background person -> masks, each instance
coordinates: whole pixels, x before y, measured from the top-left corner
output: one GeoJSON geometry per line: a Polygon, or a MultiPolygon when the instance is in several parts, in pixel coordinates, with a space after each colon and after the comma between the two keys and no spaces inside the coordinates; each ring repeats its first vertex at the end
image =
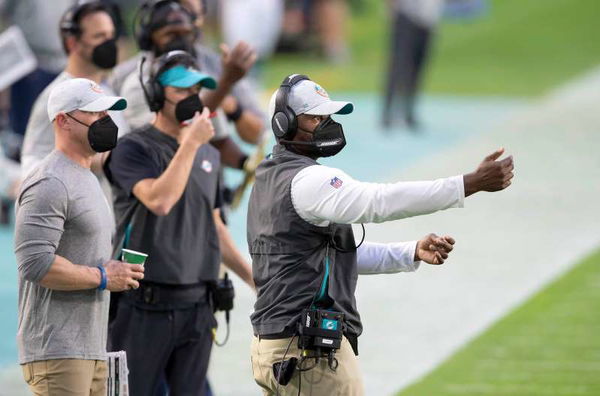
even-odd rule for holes
{"type": "MultiPolygon", "coordinates": [[[[234,125],[239,136],[248,143],[255,144],[260,141],[264,128],[264,116],[257,99],[257,93],[246,77],[256,58],[254,50],[244,42],[239,43],[231,51],[224,45],[222,57],[199,42],[204,22],[205,10],[200,0],[168,0],[154,3],[144,3],[140,9],[137,41],[142,53],[116,68],[113,74],[113,83],[117,87],[126,75],[119,92],[127,98],[130,108],[125,113],[129,123],[136,128],[152,121],[154,117],[153,111],[147,106],[140,80],[147,81],[149,67],[142,67],[140,59],[144,57],[146,66],[150,64],[154,58],[171,50],[183,50],[192,54],[197,60],[199,69],[218,80],[217,89],[202,93],[202,102],[217,115],[211,119],[216,133],[210,144],[219,150],[221,161],[224,166],[245,171],[246,175],[252,174],[255,166],[251,156],[244,152],[230,135],[230,122],[234,125]]],[[[223,191],[224,203],[222,214],[226,218],[228,205],[233,199],[232,191],[222,182],[220,187],[223,191]]]]}
{"type": "Polygon", "coordinates": [[[90,171],[92,160],[98,151],[106,151],[115,146],[118,130],[106,111],[124,109],[127,103],[123,98],[106,96],[97,84],[88,79],[70,79],[57,84],[49,95],[47,115],[54,126],[56,147],[24,181],[16,203],[15,252],[19,273],[19,324],[17,336],[19,359],[25,380],[34,395],[72,394],[102,396],[106,394],[106,350],[109,295],[107,291],[121,291],[139,287],[138,280],[143,279],[144,267],[111,260],[114,221],[108,204],[96,177],[90,171]]]}
{"type": "Polygon", "coordinates": [[[139,62],[142,57],[146,57],[150,60],[171,50],[182,50],[196,55],[201,71],[218,79],[218,88],[212,92],[205,93],[204,102],[213,112],[222,107],[225,113],[214,120],[217,136],[213,143],[221,152],[224,162],[237,169],[241,153],[231,140],[227,139],[228,131],[226,119],[233,123],[240,136],[244,141],[255,144],[259,141],[264,129],[264,115],[258,102],[256,90],[245,76],[256,61],[256,52],[247,44],[241,41],[231,50],[226,46],[222,46],[223,56],[219,56],[216,52],[200,43],[206,10],[200,0],[172,1],[153,2],[141,5],[138,30],[137,43],[142,52],[116,68],[111,78],[111,83],[116,91],[127,97],[132,103],[131,109],[125,113],[131,125],[136,127],[152,120],[152,114],[145,105],[139,79],[139,62]]]}
{"type": "Polygon", "coordinates": [[[346,23],[349,13],[347,0],[286,0],[280,40],[277,49],[282,52],[305,52],[317,49],[327,62],[340,64],[347,62],[351,56],[346,39],[346,23]]]}
{"type": "Polygon", "coordinates": [[[387,77],[385,84],[382,118],[382,124],[386,129],[396,125],[414,129],[418,127],[415,111],[416,103],[423,72],[425,68],[433,34],[442,12],[444,0],[389,0],[392,17],[392,31],[390,37],[390,53],[387,77]]]}
{"type": "MultiPolygon", "coordinates": [[[[50,92],[57,83],[74,78],[87,78],[99,84],[104,92],[111,94],[112,90],[104,81],[109,70],[116,65],[118,50],[116,44],[116,32],[115,19],[113,8],[100,1],[91,1],[78,4],[66,11],[60,23],[60,32],[64,50],[67,55],[67,65],[65,69],[42,93],[35,101],[27,127],[22,154],[22,173],[24,177],[51,152],[54,146],[54,135],[52,131],[52,125],[48,122],[45,110],[50,92]]],[[[119,128],[119,134],[126,134],[129,129],[121,112],[110,114],[119,128]]]]}

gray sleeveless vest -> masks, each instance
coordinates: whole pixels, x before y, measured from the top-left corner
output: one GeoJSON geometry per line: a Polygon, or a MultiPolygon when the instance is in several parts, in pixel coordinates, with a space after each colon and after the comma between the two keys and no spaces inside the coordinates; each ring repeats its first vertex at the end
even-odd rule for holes
{"type": "Polygon", "coordinates": [[[330,303],[326,308],[345,313],[345,333],[356,337],[363,331],[356,305],[354,294],[358,277],[354,236],[350,225],[331,224],[326,227],[318,227],[307,222],[298,215],[293,206],[291,196],[291,184],[295,175],[304,168],[318,164],[313,159],[287,151],[283,146],[276,145],[272,157],[262,162],[256,172],[256,181],[250,197],[247,222],[247,238],[253,265],[253,275],[257,290],[257,299],[251,319],[255,335],[294,334],[302,310],[310,307],[323,290],[327,296],[324,300],[330,303]],[[329,274],[327,283],[323,284],[326,271],[326,255],[328,259],[329,274]]]}

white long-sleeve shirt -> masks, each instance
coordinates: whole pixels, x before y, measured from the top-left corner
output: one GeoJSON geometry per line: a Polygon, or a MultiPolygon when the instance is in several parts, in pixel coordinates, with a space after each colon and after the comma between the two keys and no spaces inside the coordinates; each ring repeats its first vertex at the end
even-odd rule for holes
{"type": "Polygon", "coordinates": [[[386,244],[365,241],[357,250],[357,257],[358,273],[362,275],[377,274],[387,274],[401,272],[409,272],[416,271],[420,265],[420,261],[415,261],[414,259],[417,241],[392,243],[386,244]]]}
{"type": "MultiPolygon", "coordinates": [[[[385,183],[368,183],[355,180],[340,169],[319,165],[313,165],[302,170],[292,179],[291,194],[294,207],[300,217],[313,225],[325,227],[331,222],[345,224],[371,222],[378,223],[431,213],[448,208],[463,207],[465,197],[463,176],[457,176],[431,181],[385,183]]],[[[365,242],[357,250],[358,269],[360,274],[390,273],[416,270],[419,266],[419,262],[414,262],[416,241],[385,244],[365,242]]]]}

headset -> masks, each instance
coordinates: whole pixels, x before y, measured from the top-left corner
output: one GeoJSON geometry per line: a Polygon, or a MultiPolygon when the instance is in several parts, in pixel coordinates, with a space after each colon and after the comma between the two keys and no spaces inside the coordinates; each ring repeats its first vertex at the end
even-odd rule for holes
{"type": "MultiPolygon", "coordinates": [[[[156,11],[164,7],[169,6],[175,11],[179,11],[184,13],[190,17],[192,24],[196,20],[196,16],[186,8],[180,4],[178,0],[150,0],[142,4],[135,16],[133,22],[133,27],[134,35],[138,45],[141,50],[150,51],[153,47],[151,36],[154,30],[152,24],[153,17],[156,11]]],[[[206,12],[206,1],[202,0],[203,6],[203,12],[206,12]]]]}
{"type": "Polygon", "coordinates": [[[180,64],[190,67],[198,68],[198,64],[195,58],[190,54],[184,51],[176,50],[164,54],[154,61],[151,67],[148,78],[144,83],[143,74],[143,66],[147,59],[145,56],[140,60],[139,75],[139,80],[142,87],[147,104],[152,112],[157,112],[162,109],[165,101],[164,87],[157,80],[160,75],[169,67],[180,64]]]}
{"type": "Polygon", "coordinates": [[[59,28],[61,33],[66,33],[76,35],[81,33],[80,19],[80,15],[90,7],[98,7],[99,11],[104,11],[110,15],[114,23],[117,37],[119,36],[122,30],[122,18],[118,5],[109,1],[95,0],[79,0],[72,7],[68,9],[62,17],[59,23],[59,28]]]}
{"type": "Polygon", "coordinates": [[[293,74],[286,77],[282,82],[278,90],[276,97],[274,114],[271,121],[272,129],[277,139],[282,139],[291,138],[291,135],[296,132],[298,125],[297,116],[288,103],[289,95],[293,86],[304,80],[310,80],[307,75],[293,74]]]}

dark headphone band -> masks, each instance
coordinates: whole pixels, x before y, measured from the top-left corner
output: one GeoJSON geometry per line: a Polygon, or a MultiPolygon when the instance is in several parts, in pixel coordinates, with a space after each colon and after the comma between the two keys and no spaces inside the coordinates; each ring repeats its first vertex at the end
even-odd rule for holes
{"type": "Polygon", "coordinates": [[[274,114],[271,121],[272,129],[276,137],[283,140],[296,130],[297,126],[297,116],[293,110],[289,106],[289,95],[293,86],[304,80],[310,80],[307,75],[295,74],[286,77],[282,82],[276,94],[274,114]]]}
{"type": "Polygon", "coordinates": [[[286,77],[282,82],[278,90],[277,97],[276,95],[275,113],[280,112],[286,111],[289,107],[288,102],[289,95],[291,91],[292,87],[301,81],[305,80],[309,80],[308,76],[299,74],[294,74],[286,77]]]}
{"type": "Polygon", "coordinates": [[[149,71],[148,81],[144,82],[143,77],[143,66],[147,59],[146,57],[143,57],[140,63],[139,74],[139,79],[148,105],[151,111],[158,112],[164,106],[164,88],[158,81],[158,77],[163,73],[168,65],[175,63],[176,59],[180,61],[175,64],[193,65],[193,66],[197,67],[197,61],[192,55],[184,51],[176,50],[164,54],[154,61],[149,71]]]}
{"type": "Polygon", "coordinates": [[[93,6],[98,7],[98,11],[103,11],[110,15],[113,21],[118,35],[122,26],[121,25],[121,19],[119,10],[117,5],[111,2],[105,2],[98,0],[80,0],[66,12],[60,22],[59,28],[61,32],[67,32],[72,34],[76,34],[80,32],[81,28],[78,20],[81,13],[86,10],[86,8],[93,6]]]}
{"type": "Polygon", "coordinates": [[[197,61],[192,55],[185,51],[181,50],[174,50],[162,55],[156,60],[156,64],[153,68],[153,72],[151,76],[154,81],[155,81],[169,63],[174,63],[177,59],[179,60],[178,64],[183,64],[193,66],[197,68],[197,61]]]}

